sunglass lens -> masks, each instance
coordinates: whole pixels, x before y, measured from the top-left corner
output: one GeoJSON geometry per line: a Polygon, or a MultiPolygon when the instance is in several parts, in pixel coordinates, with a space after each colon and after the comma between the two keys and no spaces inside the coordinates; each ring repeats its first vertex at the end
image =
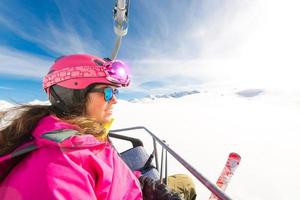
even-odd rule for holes
{"type": "Polygon", "coordinates": [[[104,97],[106,102],[110,101],[112,99],[113,95],[113,89],[108,87],[109,88],[105,88],[104,91],[104,97]]]}

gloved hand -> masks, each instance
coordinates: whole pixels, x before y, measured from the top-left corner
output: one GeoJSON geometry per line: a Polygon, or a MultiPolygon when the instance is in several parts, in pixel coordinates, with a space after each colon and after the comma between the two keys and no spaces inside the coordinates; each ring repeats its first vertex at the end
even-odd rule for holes
{"type": "Polygon", "coordinates": [[[140,176],[139,179],[141,186],[143,194],[143,198],[146,200],[181,200],[181,199],[178,194],[171,192],[166,185],[154,180],[149,177],[145,176],[140,176]]]}

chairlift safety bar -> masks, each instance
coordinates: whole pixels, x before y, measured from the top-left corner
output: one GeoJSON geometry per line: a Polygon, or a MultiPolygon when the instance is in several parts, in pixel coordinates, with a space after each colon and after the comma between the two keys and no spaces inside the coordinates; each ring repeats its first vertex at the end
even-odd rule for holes
{"type": "MultiPolygon", "coordinates": [[[[231,200],[231,198],[229,197],[214,184],[211,182],[206,178],[192,166],[174,151],[167,145],[149,130],[146,127],[142,126],[135,126],[137,127],[133,127],[118,129],[112,130],[111,129],[110,134],[113,133],[126,131],[142,129],[149,133],[152,138],[156,141],[180,163],[192,174],[193,174],[195,178],[196,178],[208,189],[220,199],[223,200],[231,200]]],[[[157,154],[156,157],[157,159],[157,154]]],[[[159,169],[162,170],[164,169],[159,169]]]]}

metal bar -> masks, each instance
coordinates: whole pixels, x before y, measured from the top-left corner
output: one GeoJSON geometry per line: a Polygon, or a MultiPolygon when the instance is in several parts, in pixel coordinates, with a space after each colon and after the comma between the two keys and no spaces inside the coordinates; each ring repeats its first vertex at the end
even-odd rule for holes
{"type": "Polygon", "coordinates": [[[154,149],[155,159],[156,169],[159,171],[158,156],[157,151],[157,147],[155,139],[153,137],[153,143],[154,149]]]}
{"type": "Polygon", "coordinates": [[[122,135],[110,133],[109,136],[113,138],[124,140],[130,141],[132,143],[133,147],[142,146],[143,146],[143,142],[139,139],[135,138],[122,135]]]}
{"type": "Polygon", "coordinates": [[[165,152],[165,181],[164,182],[167,186],[168,182],[168,165],[167,160],[168,158],[167,157],[168,153],[166,149],[165,152]]]}
{"type": "Polygon", "coordinates": [[[179,162],[192,174],[194,175],[194,177],[198,179],[202,184],[219,198],[219,199],[224,200],[230,200],[232,199],[223,192],[214,184],[211,182],[206,178],[192,166],[181,157],[174,151],[169,147],[163,143],[160,139],[149,130],[145,127],[141,126],[138,126],[134,127],[126,128],[113,130],[110,132],[116,132],[127,131],[132,130],[143,129],[147,132],[163,147],[179,162]]]}
{"type": "Polygon", "coordinates": [[[163,163],[164,155],[164,149],[162,146],[161,160],[161,164],[160,177],[160,183],[163,183],[163,165],[164,161],[163,163]]]}
{"type": "Polygon", "coordinates": [[[115,45],[112,52],[111,60],[117,59],[116,58],[117,56],[121,45],[122,37],[123,36],[117,36],[115,41],[115,45]]]}

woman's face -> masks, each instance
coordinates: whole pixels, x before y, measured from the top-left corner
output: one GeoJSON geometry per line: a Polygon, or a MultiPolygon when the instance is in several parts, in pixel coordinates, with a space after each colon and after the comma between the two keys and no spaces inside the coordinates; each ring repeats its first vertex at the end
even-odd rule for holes
{"type": "MultiPolygon", "coordinates": [[[[87,107],[86,111],[88,116],[95,119],[100,123],[102,123],[102,124],[110,121],[112,117],[113,107],[113,105],[117,103],[117,99],[114,94],[112,98],[110,101],[106,102],[104,98],[104,93],[102,92],[89,92],[88,95],[87,107]]],[[[115,87],[107,85],[97,85],[93,88],[103,88],[110,87],[114,89],[115,89],[115,87]]]]}

